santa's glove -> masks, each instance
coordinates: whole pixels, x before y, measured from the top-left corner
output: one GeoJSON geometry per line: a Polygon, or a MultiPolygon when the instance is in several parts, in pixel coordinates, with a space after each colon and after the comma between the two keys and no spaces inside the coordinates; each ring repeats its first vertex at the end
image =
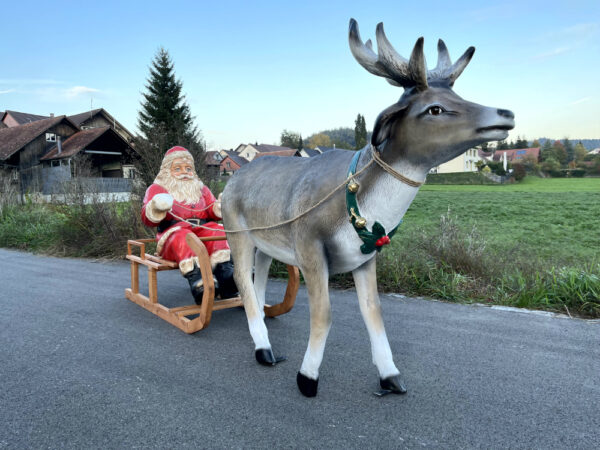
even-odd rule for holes
{"type": "Polygon", "coordinates": [[[158,223],[162,221],[166,216],[167,212],[172,208],[173,204],[173,198],[170,194],[166,193],[160,193],[155,195],[147,205],[146,208],[146,214],[147,218],[153,222],[158,223]]]}
{"type": "Polygon", "coordinates": [[[213,204],[213,212],[218,218],[222,218],[221,207],[221,202],[222,194],[223,193],[219,194],[218,198],[213,204]]]}

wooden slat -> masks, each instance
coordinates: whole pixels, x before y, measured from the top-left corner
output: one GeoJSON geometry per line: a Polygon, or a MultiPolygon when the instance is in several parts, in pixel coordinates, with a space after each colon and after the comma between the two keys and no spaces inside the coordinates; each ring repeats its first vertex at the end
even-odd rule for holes
{"type": "Polygon", "coordinates": [[[156,303],[158,302],[157,297],[157,273],[155,270],[149,269],[148,272],[149,295],[150,302],[152,303],[156,303]]]}
{"type": "Polygon", "coordinates": [[[234,307],[243,306],[243,301],[242,303],[241,297],[232,297],[234,298],[223,300],[215,301],[213,305],[213,311],[231,308],[234,307]]]}
{"type": "Polygon", "coordinates": [[[173,261],[166,260],[154,255],[148,254],[145,255],[146,260],[150,260],[154,262],[158,263],[164,266],[175,269],[179,267],[177,263],[173,261]]]}
{"type": "Polygon", "coordinates": [[[212,269],[209,256],[206,247],[196,235],[192,233],[188,233],[185,240],[197,256],[203,281],[204,292],[202,300],[200,318],[205,327],[210,323],[212,313],[215,291],[212,269]]]}
{"type": "Polygon", "coordinates": [[[165,265],[149,259],[143,259],[135,255],[127,255],[125,258],[131,261],[134,261],[145,266],[153,269],[159,271],[172,270],[178,267],[176,263],[172,262],[171,261],[169,265],[165,265]]]}
{"type": "Polygon", "coordinates": [[[289,265],[287,265],[288,275],[288,282],[284,298],[282,302],[273,306],[265,305],[264,310],[266,317],[274,317],[288,312],[293,308],[300,283],[299,276],[299,271],[297,267],[289,265]]]}
{"type": "Polygon", "coordinates": [[[135,262],[131,261],[131,287],[133,292],[135,293],[139,293],[139,264],[135,262]]]}

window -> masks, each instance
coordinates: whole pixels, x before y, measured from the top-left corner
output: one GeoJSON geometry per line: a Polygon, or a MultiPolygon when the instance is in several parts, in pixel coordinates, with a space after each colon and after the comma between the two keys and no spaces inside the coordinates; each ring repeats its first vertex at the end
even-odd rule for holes
{"type": "Polygon", "coordinates": [[[54,133],[46,133],[46,141],[49,142],[56,142],[56,134],[54,133]]]}
{"type": "Polygon", "coordinates": [[[231,167],[231,163],[229,162],[227,162],[226,165],[229,170],[231,167]]]}
{"type": "Polygon", "coordinates": [[[51,162],[51,166],[53,167],[60,166],[60,160],[52,160],[51,162]]]}

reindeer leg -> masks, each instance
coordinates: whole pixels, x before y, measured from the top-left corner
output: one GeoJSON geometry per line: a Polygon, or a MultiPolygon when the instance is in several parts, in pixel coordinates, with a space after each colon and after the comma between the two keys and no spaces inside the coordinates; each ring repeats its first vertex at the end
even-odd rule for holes
{"type": "Polygon", "coordinates": [[[264,313],[256,294],[252,280],[252,270],[254,262],[255,249],[254,245],[248,236],[242,235],[232,235],[228,237],[234,262],[234,278],[243,301],[245,310],[247,317],[250,333],[255,345],[255,357],[260,364],[271,366],[278,362],[273,353],[271,347],[268,337],[268,331],[264,322],[264,313]]]}
{"type": "Polygon", "coordinates": [[[272,257],[257,249],[255,254],[254,277],[254,286],[258,302],[259,308],[264,309],[265,301],[266,289],[268,278],[269,269],[272,261],[272,257]]]}
{"type": "Polygon", "coordinates": [[[321,364],[327,337],[331,326],[331,311],[328,287],[328,267],[322,251],[318,252],[311,250],[309,260],[302,263],[302,270],[307,288],[309,300],[310,314],[310,335],[308,345],[301,368],[297,375],[297,384],[302,394],[308,397],[314,397],[317,393],[319,368],[321,364]]]}
{"type": "Polygon", "coordinates": [[[381,389],[386,390],[377,394],[390,393],[405,394],[406,390],[400,381],[399,376],[400,372],[395,365],[381,315],[380,302],[377,289],[376,268],[376,258],[374,257],[352,272],[355,283],[359,301],[360,309],[370,337],[373,361],[379,372],[381,389]]]}

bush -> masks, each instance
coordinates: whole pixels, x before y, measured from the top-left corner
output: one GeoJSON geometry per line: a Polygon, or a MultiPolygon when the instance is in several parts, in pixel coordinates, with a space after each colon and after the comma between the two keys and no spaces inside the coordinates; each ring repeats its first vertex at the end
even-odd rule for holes
{"type": "Polygon", "coordinates": [[[522,164],[514,164],[513,167],[514,171],[513,175],[516,181],[519,181],[526,177],[527,172],[525,166],[522,164]]]}
{"type": "Polygon", "coordinates": [[[586,170],[585,169],[577,168],[578,169],[573,169],[569,171],[569,176],[576,177],[584,177],[586,172],[586,170]]]}
{"type": "Polygon", "coordinates": [[[436,174],[428,174],[426,184],[445,185],[472,185],[497,184],[478,172],[460,172],[458,173],[436,174]]]}

